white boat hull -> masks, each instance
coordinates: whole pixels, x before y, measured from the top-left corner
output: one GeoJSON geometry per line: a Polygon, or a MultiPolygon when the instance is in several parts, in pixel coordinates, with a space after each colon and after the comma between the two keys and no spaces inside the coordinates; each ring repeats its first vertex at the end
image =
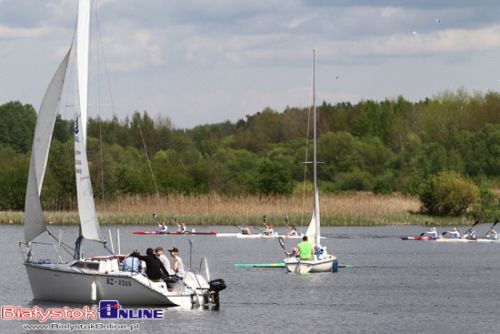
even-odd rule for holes
{"type": "MultiPolygon", "coordinates": [[[[183,284],[175,283],[172,291],[168,291],[165,283],[154,283],[141,274],[126,272],[103,273],[78,271],[67,264],[41,264],[25,263],[33,294],[34,299],[57,302],[89,304],[97,303],[101,300],[117,300],[124,305],[151,305],[174,306],[191,306],[194,300],[204,299],[196,297],[208,294],[208,283],[197,292],[193,289],[188,288],[183,284]]],[[[197,274],[199,280],[204,279],[197,274]]]]}
{"type": "MultiPolygon", "coordinates": [[[[257,234],[253,234],[247,235],[249,234],[235,233],[218,233],[217,232],[216,237],[233,237],[243,239],[267,239],[278,238],[280,237],[284,239],[302,239],[303,235],[290,236],[281,234],[277,234],[267,235],[259,233],[257,234]]],[[[322,239],[324,239],[323,236],[322,239]]]]}
{"type": "Polygon", "coordinates": [[[301,260],[295,257],[291,257],[284,259],[285,266],[288,272],[298,273],[301,274],[311,272],[311,273],[322,272],[333,272],[337,271],[338,265],[338,261],[336,257],[332,255],[327,255],[326,258],[319,260],[315,258],[312,260],[301,260]]]}

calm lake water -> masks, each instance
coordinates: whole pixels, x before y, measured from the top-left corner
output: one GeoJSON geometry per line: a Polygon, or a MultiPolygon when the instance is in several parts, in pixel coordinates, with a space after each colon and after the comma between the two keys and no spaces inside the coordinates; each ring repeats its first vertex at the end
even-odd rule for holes
{"type": "MultiPolygon", "coordinates": [[[[235,269],[234,263],[268,263],[282,260],[283,252],[276,240],[218,238],[211,236],[144,236],[130,233],[145,227],[120,227],[122,252],[140,249],[143,254],[148,246],[178,247],[185,262],[189,266],[189,238],[193,239],[193,267],[198,267],[201,256],[207,255],[212,278],[223,278],[229,287],[221,293],[221,307],[218,311],[198,309],[167,308],[164,321],[141,321],[138,333],[370,333],[500,333],[500,244],[450,244],[426,242],[402,241],[400,236],[419,234],[423,228],[414,226],[386,227],[323,228],[324,242],[330,252],[338,256],[341,262],[355,265],[349,269],[340,269],[338,273],[329,273],[302,275],[287,274],[284,269],[235,269]]],[[[35,306],[18,246],[23,237],[22,226],[0,226],[0,249],[2,270],[0,289],[0,305],[35,306]]],[[[0,333],[23,333],[25,321],[0,321],[0,333]]],[[[71,244],[75,241],[76,227],[63,227],[64,239],[71,244]]],[[[200,231],[214,228],[218,231],[235,232],[235,227],[197,227],[200,231]]],[[[37,302],[40,307],[55,307],[51,304],[37,302]]],[[[288,248],[292,248],[296,241],[287,241],[288,248]]],[[[58,228],[53,226],[52,230],[57,236],[58,228]]],[[[102,230],[109,234],[107,225],[102,230]]],[[[487,226],[478,229],[486,231],[487,226]]],[[[103,333],[117,331],[99,331],[103,333]]]]}

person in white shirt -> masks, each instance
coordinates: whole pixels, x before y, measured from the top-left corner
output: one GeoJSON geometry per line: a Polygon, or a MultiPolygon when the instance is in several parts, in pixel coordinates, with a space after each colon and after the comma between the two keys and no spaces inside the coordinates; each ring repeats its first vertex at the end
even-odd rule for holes
{"type": "Polygon", "coordinates": [[[425,236],[429,237],[433,239],[437,239],[439,236],[435,227],[432,227],[430,230],[425,232],[421,234],[421,236],[425,236]]]}
{"type": "Polygon", "coordinates": [[[174,274],[172,278],[179,280],[183,279],[185,275],[185,271],[183,262],[181,257],[177,254],[179,254],[178,248],[174,247],[173,248],[169,250],[170,255],[172,256],[173,260],[172,270],[174,271],[174,274]]]}
{"type": "Polygon", "coordinates": [[[457,229],[456,227],[450,230],[446,231],[446,233],[445,233],[448,238],[459,239],[460,237],[460,233],[457,229]]]}
{"type": "Polygon", "coordinates": [[[158,225],[160,233],[161,232],[168,232],[168,226],[164,223],[159,223],[158,225]]]}
{"type": "Polygon", "coordinates": [[[186,233],[187,231],[187,227],[185,223],[180,223],[182,224],[177,224],[178,229],[176,230],[181,233],[186,233]]]}
{"type": "Polygon", "coordinates": [[[167,270],[167,271],[169,275],[173,275],[174,274],[171,269],[170,264],[170,262],[164,253],[164,251],[163,247],[159,246],[155,249],[155,252],[157,256],[167,270]]]}
{"type": "Polygon", "coordinates": [[[464,232],[463,238],[465,239],[472,240],[476,240],[476,233],[472,228],[470,229],[465,233],[464,232]]]}
{"type": "Polygon", "coordinates": [[[487,239],[492,240],[498,240],[498,236],[496,231],[492,229],[485,235],[486,240],[487,239]]]}

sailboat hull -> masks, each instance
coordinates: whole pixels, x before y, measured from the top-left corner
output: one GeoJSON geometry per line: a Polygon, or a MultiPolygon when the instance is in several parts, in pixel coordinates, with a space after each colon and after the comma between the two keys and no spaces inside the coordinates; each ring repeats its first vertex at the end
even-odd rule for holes
{"type": "Polygon", "coordinates": [[[284,260],[285,266],[288,272],[298,273],[302,274],[312,272],[310,273],[325,272],[336,272],[338,267],[338,261],[336,257],[329,254],[325,259],[317,260],[319,259],[307,260],[301,260],[297,258],[293,257],[288,258],[284,260]]]}
{"type": "Polygon", "coordinates": [[[183,289],[180,285],[169,291],[159,283],[153,283],[141,274],[125,272],[118,272],[110,274],[82,272],[78,272],[67,265],[25,263],[25,265],[33,293],[34,299],[54,302],[94,304],[102,300],[117,300],[124,305],[191,306],[196,295],[195,291],[183,289]]]}

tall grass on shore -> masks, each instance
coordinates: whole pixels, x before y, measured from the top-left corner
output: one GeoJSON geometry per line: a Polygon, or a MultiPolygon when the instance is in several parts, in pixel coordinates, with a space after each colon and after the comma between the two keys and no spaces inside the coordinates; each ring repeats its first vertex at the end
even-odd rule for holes
{"type": "MultiPolygon", "coordinates": [[[[134,196],[124,197],[109,203],[98,203],[97,207],[101,224],[140,224],[156,226],[151,213],[157,213],[160,220],[169,223],[172,215],[176,216],[178,222],[182,221],[190,225],[261,225],[263,215],[267,215],[269,221],[274,225],[284,225],[284,215],[288,216],[290,223],[299,226],[307,226],[312,208],[311,201],[300,197],[267,197],[251,196],[231,197],[212,194],[208,195],[172,195],[159,198],[152,196],[134,196]]],[[[398,194],[383,196],[362,192],[345,194],[322,194],[321,199],[322,226],[366,226],[399,224],[468,225],[470,221],[460,218],[438,218],[417,214],[420,204],[417,198],[398,194]]],[[[77,224],[79,217],[76,211],[69,212],[45,212],[46,220],[56,225],[65,224],[77,224]]],[[[0,213],[0,224],[18,224],[23,222],[23,212],[4,211],[0,213]]]]}

